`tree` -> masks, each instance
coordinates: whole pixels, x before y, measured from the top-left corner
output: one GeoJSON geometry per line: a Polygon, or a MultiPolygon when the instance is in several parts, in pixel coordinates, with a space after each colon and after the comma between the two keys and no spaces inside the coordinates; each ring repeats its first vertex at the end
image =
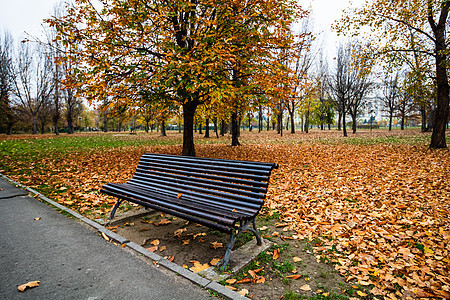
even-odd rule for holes
{"type": "Polygon", "coordinates": [[[17,106],[22,115],[26,115],[32,126],[32,133],[35,134],[38,132],[37,122],[38,123],[39,114],[44,112],[44,107],[49,104],[52,88],[52,80],[51,71],[52,61],[38,45],[31,45],[27,42],[22,42],[20,45],[16,63],[15,64],[13,81],[14,85],[14,94],[17,101],[17,106]]]}
{"type": "Polygon", "coordinates": [[[393,130],[392,129],[392,123],[395,111],[396,111],[399,105],[399,100],[401,96],[400,78],[400,73],[396,72],[395,74],[389,77],[387,76],[382,82],[382,95],[380,98],[384,108],[383,110],[388,114],[389,120],[389,131],[393,130]]]}
{"type": "Polygon", "coordinates": [[[18,118],[12,97],[13,97],[13,63],[11,55],[12,54],[13,40],[9,33],[4,33],[3,36],[0,36],[0,126],[4,124],[6,125],[6,132],[9,136],[12,132],[13,125],[16,123],[18,118]]]}
{"type": "Polygon", "coordinates": [[[183,107],[184,126],[183,139],[183,155],[195,155],[193,136],[194,115],[198,106],[214,99],[223,100],[219,97],[211,97],[211,94],[225,95],[224,91],[234,92],[229,70],[235,65],[240,52],[250,52],[253,56],[249,63],[271,57],[273,47],[288,45],[290,40],[284,33],[299,14],[297,5],[291,0],[276,1],[272,0],[244,1],[214,0],[143,1],[137,0],[103,1],[95,7],[89,0],[76,0],[73,6],[68,7],[66,16],[47,20],[50,24],[58,29],[60,39],[73,47],[72,52],[67,55],[67,60],[77,60],[81,62],[76,71],[76,82],[80,82],[80,93],[90,101],[103,97],[107,94],[113,97],[126,91],[130,101],[139,100],[143,88],[153,89],[157,86],[161,97],[166,97],[172,102],[183,107]]]}
{"type": "Polygon", "coordinates": [[[445,132],[449,116],[449,85],[447,72],[449,48],[447,33],[450,27],[448,20],[450,1],[446,0],[413,0],[409,1],[395,0],[387,2],[383,0],[373,0],[362,7],[346,13],[344,18],[334,27],[341,33],[346,32],[350,34],[365,34],[374,45],[378,45],[375,52],[381,60],[395,53],[402,52],[419,52],[429,55],[435,59],[436,91],[437,89],[436,100],[437,105],[430,148],[446,148],[445,132]],[[417,41],[421,44],[413,43],[407,33],[411,31],[423,37],[417,41]],[[370,29],[370,33],[359,29],[364,27],[370,29]],[[383,39],[378,38],[381,34],[383,39]]]}

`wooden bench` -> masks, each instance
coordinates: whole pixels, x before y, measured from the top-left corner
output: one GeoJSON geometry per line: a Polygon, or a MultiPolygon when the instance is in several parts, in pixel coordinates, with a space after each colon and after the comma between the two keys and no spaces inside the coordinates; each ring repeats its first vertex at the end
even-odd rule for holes
{"type": "Polygon", "coordinates": [[[247,230],[253,233],[257,240],[257,244],[261,246],[261,238],[255,224],[255,219],[263,204],[267,192],[269,177],[272,170],[278,168],[278,164],[258,162],[192,157],[146,153],[142,156],[133,177],[127,183],[109,183],[103,186],[100,192],[119,198],[112,211],[110,218],[114,217],[116,210],[124,200],[132,202],[206,226],[231,235],[223,261],[222,268],[228,264],[230,254],[236,240],[241,233],[247,230]]]}

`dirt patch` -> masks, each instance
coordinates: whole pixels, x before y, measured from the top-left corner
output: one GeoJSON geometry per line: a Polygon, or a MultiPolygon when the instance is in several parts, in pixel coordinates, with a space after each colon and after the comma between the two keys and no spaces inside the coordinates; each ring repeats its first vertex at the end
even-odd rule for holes
{"type": "MultiPolygon", "coordinates": [[[[351,296],[355,292],[335,270],[333,266],[325,263],[320,257],[313,254],[312,249],[315,245],[316,241],[299,240],[284,224],[280,224],[277,215],[266,214],[258,217],[256,223],[263,238],[273,241],[275,245],[267,251],[263,252],[238,274],[230,274],[229,280],[220,282],[232,289],[240,290],[245,289],[249,291],[248,297],[253,295],[253,299],[278,299],[282,297],[294,299],[301,296],[310,297],[318,294],[327,296],[332,295],[351,296]]],[[[128,218],[116,223],[108,228],[136,243],[186,268],[192,268],[195,260],[203,264],[213,265],[214,261],[223,257],[230,236],[170,215],[154,212],[145,216],[128,218]]],[[[250,233],[244,233],[238,240],[235,249],[254,238],[250,233]]]]}

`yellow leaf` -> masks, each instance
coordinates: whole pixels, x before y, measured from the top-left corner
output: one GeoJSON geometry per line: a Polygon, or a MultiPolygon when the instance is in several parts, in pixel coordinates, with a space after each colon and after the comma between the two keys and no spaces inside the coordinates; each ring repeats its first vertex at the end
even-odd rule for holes
{"type": "Polygon", "coordinates": [[[180,197],[184,194],[180,193],[177,195],[177,199],[182,198],[180,197]]]}
{"type": "Polygon", "coordinates": [[[152,241],[151,244],[157,246],[161,243],[160,242],[158,239],[156,239],[152,241]]]}
{"type": "Polygon", "coordinates": [[[168,248],[165,246],[161,246],[159,250],[161,252],[162,252],[168,248]]]}
{"type": "Polygon", "coordinates": [[[175,236],[180,237],[181,237],[182,233],[188,230],[186,228],[182,228],[177,230],[174,232],[174,234],[175,236]]]}
{"type": "Polygon", "coordinates": [[[357,291],[357,294],[362,297],[363,297],[367,296],[367,294],[361,291],[357,291]]]}
{"type": "Polygon", "coordinates": [[[40,283],[40,281],[31,281],[25,284],[21,284],[23,285],[18,286],[18,290],[22,292],[26,291],[24,290],[28,288],[38,287],[40,283]]]}
{"type": "Polygon", "coordinates": [[[190,244],[190,240],[183,240],[182,243],[183,241],[183,245],[189,245],[190,244]]]}
{"type": "Polygon", "coordinates": [[[302,261],[302,259],[298,257],[293,257],[293,261],[296,262],[302,261]]]}
{"type": "Polygon", "coordinates": [[[211,265],[216,265],[220,260],[220,258],[213,258],[210,262],[211,265]]]}
{"type": "Polygon", "coordinates": [[[279,258],[279,250],[277,249],[275,250],[274,251],[272,259],[273,257],[273,260],[275,260],[279,258]]]}
{"type": "Polygon", "coordinates": [[[33,220],[37,220],[36,221],[41,219],[41,217],[38,217],[33,220]]]}
{"type": "Polygon", "coordinates": [[[110,241],[110,239],[103,231],[101,234],[104,239],[108,241],[110,241]]]}
{"type": "Polygon", "coordinates": [[[200,262],[196,261],[190,261],[195,265],[193,267],[189,268],[192,272],[197,273],[204,270],[208,269],[210,267],[209,264],[201,264],[200,262]]]}
{"type": "Polygon", "coordinates": [[[215,249],[222,248],[223,246],[223,244],[216,241],[214,243],[213,241],[210,245],[211,248],[215,249]]]}

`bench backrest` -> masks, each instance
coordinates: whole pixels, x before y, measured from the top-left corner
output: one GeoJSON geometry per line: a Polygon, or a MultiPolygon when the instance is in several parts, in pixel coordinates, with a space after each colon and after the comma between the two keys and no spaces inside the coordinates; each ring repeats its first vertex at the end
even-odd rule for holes
{"type": "Polygon", "coordinates": [[[213,211],[215,208],[232,210],[252,219],[258,213],[262,206],[267,192],[269,177],[273,169],[278,168],[278,164],[247,161],[216,159],[147,153],[142,156],[133,177],[128,183],[155,190],[163,187],[165,194],[169,193],[172,196],[210,206],[213,211]]]}

